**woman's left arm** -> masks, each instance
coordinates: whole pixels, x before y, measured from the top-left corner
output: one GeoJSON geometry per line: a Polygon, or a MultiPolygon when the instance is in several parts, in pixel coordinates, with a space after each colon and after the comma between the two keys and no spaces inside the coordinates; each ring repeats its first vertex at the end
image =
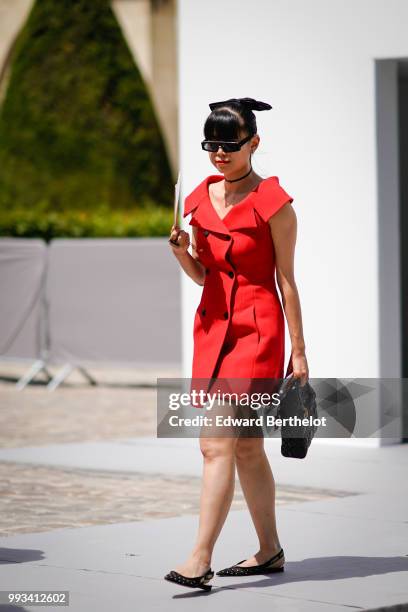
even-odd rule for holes
{"type": "Polygon", "coordinates": [[[305,343],[303,335],[302,315],[300,301],[294,275],[294,260],[297,231],[297,219],[296,214],[290,202],[288,202],[268,220],[275,249],[276,265],[276,279],[281,293],[283,306],[288,325],[292,347],[293,376],[300,379],[302,385],[309,379],[309,371],[305,351],[305,343]]]}

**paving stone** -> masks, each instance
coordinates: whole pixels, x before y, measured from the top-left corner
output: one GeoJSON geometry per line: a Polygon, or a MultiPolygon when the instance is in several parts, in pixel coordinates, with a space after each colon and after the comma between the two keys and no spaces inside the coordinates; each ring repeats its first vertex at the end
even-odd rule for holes
{"type": "Polygon", "coordinates": [[[62,386],[50,393],[44,386],[30,387],[18,391],[9,383],[0,382],[0,447],[7,448],[81,441],[89,441],[146,436],[156,436],[156,388],[120,387],[94,387],[74,385],[67,387],[62,386]]]}
{"type": "MultiPolygon", "coordinates": [[[[3,462],[0,466],[0,536],[43,531],[62,527],[71,528],[81,526],[137,521],[153,518],[162,518],[199,513],[201,477],[134,473],[115,473],[91,470],[67,469],[19,463],[3,462]]],[[[276,501],[277,505],[297,502],[314,501],[322,499],[347,495],[348,493],[315,489],[309,487],[279,486],[276,491],[276,501]]],[[[246,509],[246,502],[237,477],[231,511],[246,509]]]]}

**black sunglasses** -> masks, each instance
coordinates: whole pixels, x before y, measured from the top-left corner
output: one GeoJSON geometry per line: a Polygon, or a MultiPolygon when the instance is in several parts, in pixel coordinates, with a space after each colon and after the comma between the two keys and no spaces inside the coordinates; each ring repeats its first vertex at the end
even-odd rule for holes
{"type": "Polygon", "coordinates": [[[224,152],[235,152],[240,150],[243,144],[249,141],[252,137],[251,135],[238,142],[234,141],[220,141],[202,140],[201,145],[203,150],[213,152],[217,152],[220,146],[224,152]]]}

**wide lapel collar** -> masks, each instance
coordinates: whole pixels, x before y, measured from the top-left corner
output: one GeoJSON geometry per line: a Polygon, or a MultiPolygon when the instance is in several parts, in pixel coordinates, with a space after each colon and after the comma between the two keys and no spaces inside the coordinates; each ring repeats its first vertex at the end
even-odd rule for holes
{"type": "Polygon", "coordinates": [[[186,197],[183,218],[193,211],[192,217],[189,224],[198,226],[208,230],[224,234],[229,233],[227,228],[215,211],[209,199],[208,188],[209,183],[224,179],[222,175],[211,175],[205,179],[186,197]]]}
{"type": "Polygon", "coordinates": [[[223,179],[223,175],[212,175],[203,180],[196,188],[185,200],[184,217],[194,210],[190,225],[197,225],[212,231],[229,234],[231,230],[257,227],[257,222],[254,211],[254,203],[258,192],[252,192],[241,202],[232,207],[225,217],[221,219],[215,210],[210,200],[208,190],[208,186],[210,182],[215,182],[223,179]]]}

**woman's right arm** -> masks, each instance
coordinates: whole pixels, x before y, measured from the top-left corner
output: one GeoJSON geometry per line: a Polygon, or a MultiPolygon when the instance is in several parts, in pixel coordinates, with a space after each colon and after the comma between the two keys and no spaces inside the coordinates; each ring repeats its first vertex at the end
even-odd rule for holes
{"type": "Polygon", "coordinates": [[[190,237],[188,233],[173,225],[171,229],[170,240],[177,240],[177,245],[176,245],[169,241],[169,243],[173,251],[181,266],[188,276],[201,286],[203,286],[205,281],[205,268],[198,259],[198,256],[196,246],[196,236],[197,228],[193,225],[192,248],[192,255],[188,251],[190,243],[190,237]]]}

